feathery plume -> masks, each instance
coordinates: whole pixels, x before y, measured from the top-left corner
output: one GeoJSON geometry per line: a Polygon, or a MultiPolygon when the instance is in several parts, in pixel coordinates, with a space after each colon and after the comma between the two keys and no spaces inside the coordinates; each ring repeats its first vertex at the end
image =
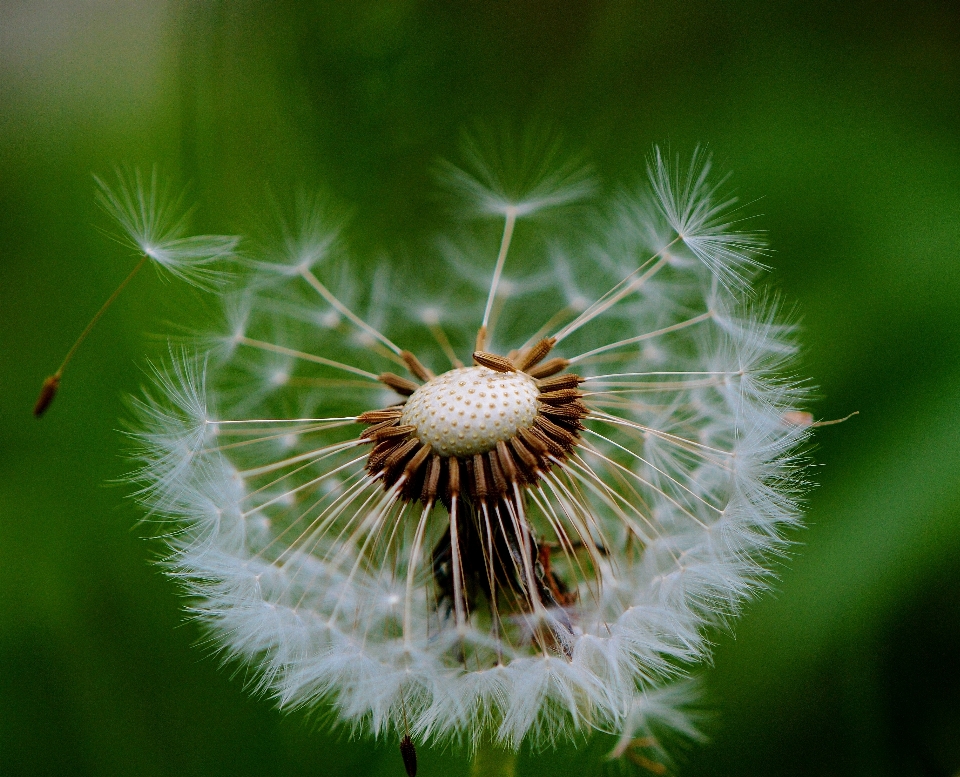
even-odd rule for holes
{"type": "MultiPolygon", "coordinates": [[[[585,178],[563,167],[528,177],[526,192],[499,184],[494,174],[443,169],[481,215],[503,218],[498,244],[460,241],[473,249],[422,268],[390,292],[383,268],[366,286],[326,261],[287,262],[281,274],[258,262],[237,302],[229,303],[227,332],[205,362],[177,357],[143,408],[143,497],[151,510],[173,522],[168,568],[193,597],[192,611],[208,625],[225,654],[254,668],[254,687],[287,708],[330,705],[348,727],[403,741],[404,763],[415,770],[414,741],[547,745],[597,729],[622,735],[613,753],[662,767],[656,731],[671,730],[696,739],[698,731],[685,712],[693,692],[682,680],[709,656],[708,628],[728,621],[770,577],[769,560],[783,552],[804,485],[798,451],[811,426],[801,423],[804,386],[789,376],[792,334],[769,297],[747,298],[760,246],[755,235],[734,232],[702,153],[683,172],[654,150],[648,189],[621,194],[591,222],[553,219],[547,239],[514,241],[546,225],[527,216],[578,201],[594,191],[585,178]],[[509,293],[509,268],[522,267],[530,283],[522,295],[509,293]],[[478,294],[476,278],[482,267],[489,282],[478,294]]],[[[311,221],[304,235],[336,235],[311,221]]]]}

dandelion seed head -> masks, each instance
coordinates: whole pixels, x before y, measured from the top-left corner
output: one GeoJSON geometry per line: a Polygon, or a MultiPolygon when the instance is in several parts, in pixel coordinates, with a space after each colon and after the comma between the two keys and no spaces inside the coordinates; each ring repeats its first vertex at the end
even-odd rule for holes
{"type": "Polygon", "coordinates": [[[736,232],[704,154],[682,169],[654,151],[648,189],[622,189],[583,233],[576,222],[542,218],[596,193],[591,177],[551,156],[521,175],[526,187],[508,185],[492,165],[468,157],[468,173],[445,165],[442,174],[481,213],[504,220],[498,242],[485,242],[483,231],[439,243],[438,255],[423,260],[419,279],[397,279],[382,262],[361,278],[328,256],[341,234],[311,208],[299,229],[285,229],[281,261],[254,260],[238,308],[228,315],[228,346],[207,362],[178,354],[142,406],[143,496],[153,511],[174,525],[168,569],[195,597],[194,609],[227,655],[254,668],[255,686],[285,707],[331,706],[345,726],[378,735],[409,732],[412,739],[545,745],[595,729],[619,735],[613,755],[663,759],[648,741],[666,729],[696,739],[687,708],[694,693],[684,679],[709,657],[711,627],[726,623],[769,578],[769,559],[783,553],[804,486],[799,449],[812,426],[797,422],[806,389],[789,374],[794,334],[774,298],[749,291],[760,250],[755,235],[736,232]]]}

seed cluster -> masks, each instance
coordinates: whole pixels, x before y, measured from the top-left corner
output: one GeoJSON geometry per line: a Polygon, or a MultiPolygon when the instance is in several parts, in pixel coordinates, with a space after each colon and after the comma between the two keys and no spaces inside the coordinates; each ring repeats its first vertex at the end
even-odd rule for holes
{"type": "Polygon", "coordinates": [[[420,385],[393,375],[382,376],[383,382],[410,398],[401,404],[361,414],[358,421],[369,426],[360,437],[374,443],[365,468],[388,488],[399,487],[404,498],[430,505],[438,500],[449,506],[451,499],[466,494],[474,504],[493,503],[510,498],[515,486],[535,483],[554,463],[563,461],[576,448],[587,408],[580,400],[579,375],[562,373],[569,364],[562,357],[543,361],[554,343],[544,340],[511,358],[478,351],[473,355],[477,366],[453,369],[420,385]]]}

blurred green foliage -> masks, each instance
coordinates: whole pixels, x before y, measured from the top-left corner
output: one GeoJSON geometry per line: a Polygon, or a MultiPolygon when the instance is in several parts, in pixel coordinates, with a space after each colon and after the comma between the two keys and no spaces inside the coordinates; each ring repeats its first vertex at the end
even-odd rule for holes
{"type": "MultiPolygon", "coordinates": [[[[91,176],[121,164],[158,165],[175,180],[190,181],[200,230],[248,233],[272,193],[321,187],[355,208],[351,238],[363,254],[447,227],[429,173],[437,156],[455,157],[459,130],[476,122],[548,123],[589,156],[606,181],[627,183],[641,175],[650,144],[663,141],[685,154],[707,142],[776,247],[770,279],[802,312],[805,372],[820,386],[819,417],[860,416],[818,434],[816,489],[794,558],[783,564],[776,592],[753,603],[733,634],[717,634],[716,666],[705,672],[711,743],[680,755],[681,775],[951,775],[960,772],[960,130],[960,16],[951,2],[689,3],[417,0],[299,3],[20,0],[0,6],[0,636],[0,775],[349,775],[402,773],[396,747],[329,733],[319,717],[277,714],[269,702],[245,695],[242,673],[220,667],[196,626],[185,621],[175,587],[151,564],[159,551],[123,483],[125,397],[137,393],[146,359],[164,353],[166,335],[203,321],[212,306],[182,285],[143,275],[109,313],[66,375],[59,400],[40,424],[29,416],[36,391],[93,312],[131,267],[131,258],[100,232],[91,176]]],[[[522,756],[521,775],[591,774],[599,769],[596,746],[522,756]]],[[[464,774],[464,756],[421,748],[421,775],[464,774]]]]}

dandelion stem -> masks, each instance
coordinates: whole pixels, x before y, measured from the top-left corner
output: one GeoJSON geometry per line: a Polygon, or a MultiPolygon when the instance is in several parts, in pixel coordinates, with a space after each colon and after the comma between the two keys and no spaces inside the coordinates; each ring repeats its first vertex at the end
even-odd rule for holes
{"type": "Polygon", "coordinates": [[[247,346],[286,355],[343,370],[377,381],[378,376],[366,371],[346,364],[308,353],[267,342],[242,336],[236,339],[238,343],[247,346]]]}
{"type": "MultiPolygon", "coordinates": [[[[482,322],[481,329],[487,329],[494,301],[511,241],[517,216],[517,208],[510,205],[506,210],[506,218],[497,261],[490,288],[482,322]]],[[[493,334],[488,329],[487,340],[493,334]]]]}
{"type": "Polygon", "coordinates": [[[44,414],[54,398],[63,372],[79,347],[119,295],[133,279],[150,257],[145,253],[136,265],[110,296],[94,316],[66,354],[57,371],[45,380],[34,409],[34,415],[39,418],[44,414]]]}
{"type": "Polygon", "coordinates": [[[607,351],[643,341],[698,324],[709,319],[714,315],[711,310],[690,319],[647,333],[608,344],[569,358],[569,363],[573,364],[607,351]]]}
{"type": "Polygon", "coordinates": [[[427,326],[429,330],[451,363],[454,368],[461,368],[465,365],[457,356],[446,334],[439,324],[434,323],[427,326]]]}
{"type": "Polygon", "coordinates": [[[648,280],[656,274],[666,264],[669,257],[667,253],[671,246],[682,238],[678,236],[659,251],[651,256],[639,267],[624,278],[589,307],[574,320],[557,332],[554,336],[558,343],[577,330],[641,287],[648,280]]]}
{"type": "Polygon", "coordinates": [[[324,285],[309,269],[303,268],[300,272],[301,276],[330,304],[339,312],[361,329],[385,345],[396,354],[400,354],[402,349],[377,330],[354,313],[348,308],[334,295],[324,285]]]}

